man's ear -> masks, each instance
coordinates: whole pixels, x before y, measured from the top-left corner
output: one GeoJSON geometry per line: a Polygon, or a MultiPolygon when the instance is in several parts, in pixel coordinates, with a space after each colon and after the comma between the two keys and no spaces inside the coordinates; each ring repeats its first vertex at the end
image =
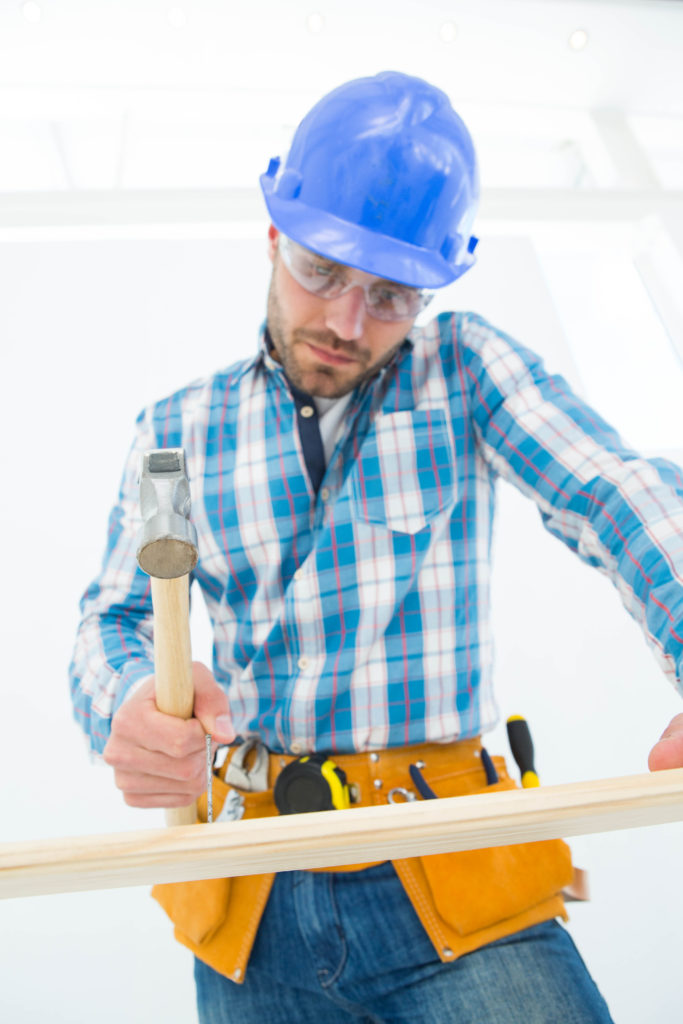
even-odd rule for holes
{"type": "Polygon", "coordinates": [[[278,243],[279,233],[275,226],[271,223],[268,230],[268,255],[272,263],[274,260],[278,243]]]}

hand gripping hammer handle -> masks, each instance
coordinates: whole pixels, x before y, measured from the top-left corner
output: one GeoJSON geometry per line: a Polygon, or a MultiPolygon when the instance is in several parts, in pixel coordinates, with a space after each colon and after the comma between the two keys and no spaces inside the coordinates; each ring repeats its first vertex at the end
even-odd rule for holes
{"type": "MultiPolygon", "coordinates": [[[[189,520],[190,496],[183,449],[163,449],[144,453],[140,482],[140,500],[143,523],[137,555],[140,568],[150,576],[154,618],[155,703],[161,712],[185,719],[192,718],[194,699],[192,678],[189,618],[189,574],[197,563],[197,538],[195,529],[189,520]]],[[[167,809],[166,820],[169,825],[194,824],[196,820],[196,806],[195,802],[185,807],[167,809]]]]}

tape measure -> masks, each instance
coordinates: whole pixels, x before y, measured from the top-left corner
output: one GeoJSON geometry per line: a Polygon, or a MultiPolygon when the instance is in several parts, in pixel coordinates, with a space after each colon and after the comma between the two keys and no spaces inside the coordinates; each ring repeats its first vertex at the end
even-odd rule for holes
{"type": "Polygon", "coordinates": [[[277,778],[274,787],[274,799],[280,814],[304,813],[323,810],[344,809],[350,807],[350,795],[345,772],[323,753],[313,753],[296,759],[286,766],[277,778]]]}

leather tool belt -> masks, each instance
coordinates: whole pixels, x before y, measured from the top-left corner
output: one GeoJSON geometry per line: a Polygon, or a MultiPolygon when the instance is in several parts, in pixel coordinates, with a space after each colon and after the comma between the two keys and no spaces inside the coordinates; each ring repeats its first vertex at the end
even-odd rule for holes
{"type": "MultiPolygon", "coordinates": [[[[561,839],[396,860],[392,863],[418,916],[442,962],[451,961],[490,942],[557,916],[567,919],[561,890],[571,882],[573,872],[569,848],[561,839]]],[[[174,923],[176,939],[214,969],[239,983],[244,980],[248,959],[276,875],[268,874],[157,885],[151,892],[174,923]]],[[[334,762],[346,773],[354,798],[353,806],[383,805],[389,800],[417,797],[409,768],[414,764],[438,798],[518,788],[508,774],[503,757],[492,757],[499,781],[488,785],[481,754],[481,742],[479,738],[448,744],[429,744],[347,755],[332,754],[334,762]]],[[[216,820],[277,816],[272,789],[279,772],[295,758],[258,749],[259,765],[245,771],[243,748],[234,747],[229,756],[238,760],[231,773],[229,758],[213,780],[213,801],[216,820]],[[256,771],[267,789],[250,790],[256,771]]],[[[372,865],[360,864],[313,870],[356,871],[372,865]]],[[[206,822],[206,794],[198,802],[199,821],[206,822]]]]}

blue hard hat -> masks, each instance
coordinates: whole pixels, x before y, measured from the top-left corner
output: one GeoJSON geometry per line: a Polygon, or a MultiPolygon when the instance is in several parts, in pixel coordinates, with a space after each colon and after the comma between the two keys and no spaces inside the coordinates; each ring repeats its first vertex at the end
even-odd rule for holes
{"type": "Polygon", "coordinates": [[[470,134],[443,91],[418,78],[395,72],[384,72],[372,78],[356,79],[335,89],[316,104],[299,125],[284,165],[275,157],[259,180],[274,227],[296,242],[331,259],[392,280],[417,287],[436,288],[452,282],[473,265],[476,240],[470,233],[479,197],[477,162],[470,134]]]}

